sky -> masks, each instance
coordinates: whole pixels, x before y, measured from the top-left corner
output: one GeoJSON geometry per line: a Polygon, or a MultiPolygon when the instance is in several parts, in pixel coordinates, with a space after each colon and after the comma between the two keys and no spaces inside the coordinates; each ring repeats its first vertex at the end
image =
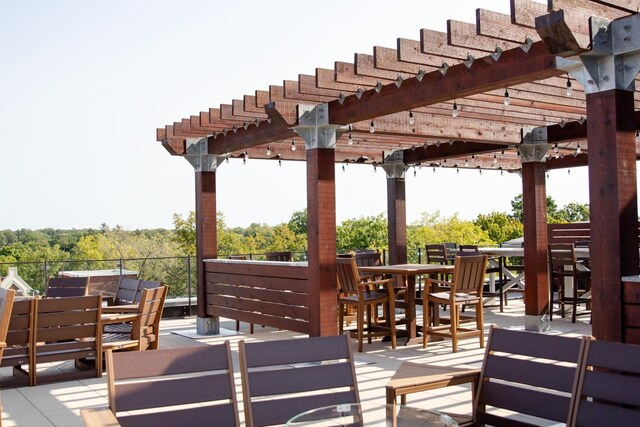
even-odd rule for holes
{"type": "MultiPolygon", "coordinates": [[[[185,159],[171,156],[155,138],[157,128],[224,103],[289,79],[296,80],[298,74],[313,74],[316,67],[332,68],[334,61],[352,62],[354,52],[371,53],[374,45],[395,48],[397,37],[418,39],[421,27],[445,32],[447,18],[475,23],[475,9],[480,7],[509,14],[509,0],[458,0],[454,2],[361,0],[310,2],[284,0],[272,2],[253,0],[215,1],[200,0],[58,1],[0,0],[0,229],[41,228],[97,228],[104,224],[132,229],[172,227],[173,213],[184,215],[195,208],[194,171],[185,159]]],[[[239,159],[223,164],[217,171],[217,204],[229,227],[245,227],[252,223],[280,224],[306,206],[305,162],[284,162],[280,169],[276,162],[250,159],[245,166],[239,159]]],[[[523,190],[519,175],[447,169],[422,169],[406,174],[407,223],[418,221],[424,213],[458,214],[462,219],[473,219],[480,213],[511,212],[510,201],[523,190]]],[[[336,221],[386,213],[386,179],[382,169],[375,172],[370,165],[350,165],[344,173],[336,166],[336,221]]],[[[550,172],[546,193],[562,206],[571,202],[588,203],[588,182],[586,168],[550,172]]]]}

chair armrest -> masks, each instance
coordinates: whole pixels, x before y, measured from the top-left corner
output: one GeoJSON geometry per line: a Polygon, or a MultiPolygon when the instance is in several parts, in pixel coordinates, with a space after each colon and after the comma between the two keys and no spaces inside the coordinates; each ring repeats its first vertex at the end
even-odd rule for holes
{"type": "Polygon", "coordinates": [[[407,394],[441,388],[453,385],[468,383],[472,383],[472,394],[475,394],[480,376],[480,368],[464,368],[446,367],[408,362],[404,362],[389,381],[385,387],[387,404],[395,404],[397,396],[401,396],[403,402],[407,394]]]}
{"type": "Polygon", "coordinates": [[[365,280],[360,283],[360,285],[379,285],[385,284],[391,281],[391,279],[381,279],[377,280],[365,280]]]}
{"type": "Polygon", "coordinates": [[[115,301],[115,297],[104,297],[104,295],[102,300],[104,305],[105,302],[108,305],[106,306],[110,306],[114,305],[115,301]]]}
{"type": "Polygon", "coordinates": [[[438,284],[440,284],[450,286],[452,285],[452,282],[429,278],[427,278],[429,277],[425,278],[425,283],[438,284]]]}
{"type": "Polygon", "coordinates": [[[107,407],[99,407],[95,408],[81,409],[80,413],[83,420],[86,426],[91,427],[95,426],[98,427],[115,427],[120,425],[116,417],[111,410],[107,407]]]}
{"type": "Polygon", "coordinates": [[[138,305],[136,304],[132,304],[132,305],[110,306],[106,307],[102,307],[101,313],[136,313],[138,309],[138,305]]]}

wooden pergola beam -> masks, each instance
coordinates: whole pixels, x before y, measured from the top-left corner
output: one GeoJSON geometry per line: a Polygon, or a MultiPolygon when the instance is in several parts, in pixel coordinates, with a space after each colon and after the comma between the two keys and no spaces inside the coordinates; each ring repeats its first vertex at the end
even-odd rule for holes
{"type": "Polygon", "coordinates": [[[355,95],[347,96],[342,104],[339,99],[329,103],[329,123],[346,124],[373,118],[471,95],[561,74],[562,72],[556,68],[555,56],[550,54],[542,42],[532,44],[528,53],[519,47],[504,52],[497,63],[489,56],[476,59],[469,69],[464,63],[451,66],[444,76],[438,71],[425,74],[420,81],[415,77],[403,81],[400,87],[392,84],[383,87],[379,94],[374,88],[364,92],[360,98],[355,95]]]}
{"type": "Polygon", "coordinates": [[[467,142],[458,141],[451,144],[445,143],[438,146],[434,145],[418,147],[403,150],[403,159],[405,163],[410,164],[441,159],[445,158],[469,156],[477,154],[488,153],[503,150],[509,147],[501,144],[494,144],[467,142]]]}

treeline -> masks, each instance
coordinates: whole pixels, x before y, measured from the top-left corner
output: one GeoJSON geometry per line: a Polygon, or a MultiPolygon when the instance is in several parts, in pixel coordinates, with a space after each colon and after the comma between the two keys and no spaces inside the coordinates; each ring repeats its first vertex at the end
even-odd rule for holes
{"type": "MultiPolygon", "coordinates": [[[[158,280],[169,284],[172,297],[186,294],[188,274],[186,256],[195,256],[195,216],[193,211],[185,217],[174,213],[172,229],[126,230],[118,226],[112,228],[104,224],[98,229],[84,229],[0,230],[0,276],[5,276],[9,266],[18,265],[20,275],[33,287],[42,290],[45,280],[63,270],[116,269],[120,267],[119,259],[135,259],[124,262],[123,268],[138,271],[146,280],[158,280]]],[[[456,215],[446,217],[437,212],[423,214],[420,220],[406,227],[410,261],[417,261],[417,252],[412,250],[430,243],[455,242],[462,244],[495,244],[522,236],[522,196],[512,200],[512,213],[496,212],[479,215],[474,221],[462,220],[456,215]]],[[[307,244],[307,214],[305,210],[294,212],[288,222],[273,226],[255,223],[245,228],[229,228],[222,213],[218,212],[218,252],[220,256],[235,254],[251,254],[259,256],[269,251],[291,251],[298,254],[298,259],[303,258],[307,244]]],[[[377,215],[346,220],[337,226],[337,250],[342,251],[370,248],[386,249],[388,244],[386,214],[377,215]]],[[[552,198],[548,198],[547,205],[549,222],[588,221],[588,205],[572,203],[560,209],[552,198]]],[[[190,268],[195,272],[194,262],[190,268]]]]}

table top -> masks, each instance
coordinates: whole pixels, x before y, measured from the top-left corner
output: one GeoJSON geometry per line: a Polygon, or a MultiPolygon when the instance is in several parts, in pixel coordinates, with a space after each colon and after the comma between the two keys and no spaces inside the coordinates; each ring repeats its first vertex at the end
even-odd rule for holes
{"type": "Polygon", "coordinates": [[[129,322],[133,321],[138,318],[138,314],[124,313],[107,313],[101,315],[101,323],[104,325],[109,324],[113,324],[129,322]]]}
{"type": "Polygon", "coordinates": [[[457,426],[456,422],[448,416],[440,412],[419,408],[401,405],[396,405],[394,410],[394,405],[379,405],[368,403],[354,404],[356,403],[332,405],[314,409],[298,415],[289,420],[286,425],[290,427],[305,426],[343,426],[347,425],[380,426],[392,425],[397,427],[420,426],[447,427],[457,426]]]}
{"type": "Polygon", "coordinates": [[[453,272],[454,266],[450,265],[426,264],[395,264],[397,265],[367,266],[358,267],[359,271],[368,273],[389,274],[416,275],[422,274],[443,273],[453,272]]]}

